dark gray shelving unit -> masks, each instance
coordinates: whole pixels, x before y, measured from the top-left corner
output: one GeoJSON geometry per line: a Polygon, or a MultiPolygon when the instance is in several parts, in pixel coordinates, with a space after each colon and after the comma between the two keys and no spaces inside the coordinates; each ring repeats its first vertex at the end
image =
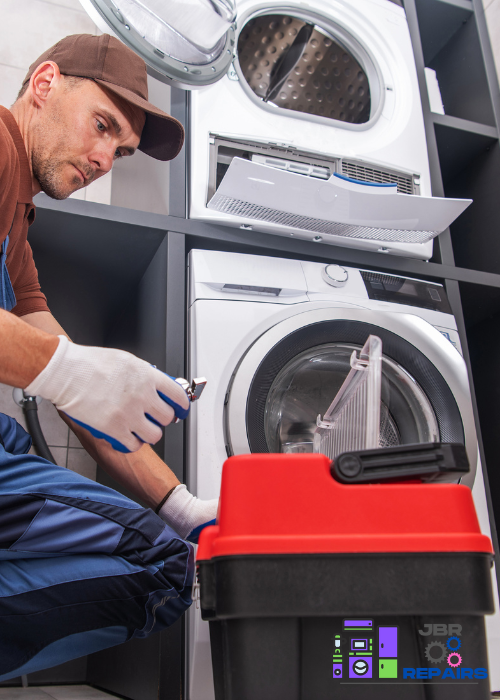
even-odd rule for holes
{"type": "MultiPolygon", "coordinates": [[[[73,200],[58,203],[40,195],[36,223],[29,233],[42,284],[53,313],[77,342],[121,347],[140,355],[175,376],[185,375],[185,260],[191,248],[213,249],[345,264],[444,282],[457,320],[470,378],[492,524],[500,519],[500,367],[497,361],[500,334],[500,162],[499,134],[500,92],[480,0],[404,0],[417,66],[430,161],[433,194],[474,198],[474,204],[436,240],[434,257],[429,263],[191,221],[186,218],[188,196],[186,148],[172,164],[170,176],[170,216],[166,216],[73,200]],[[425,66],[436,70],[447,115],[431,114],[424,73],[425,66]]],[[[85,668],[87,682],[135,700],[176,700],[184,697],[183,680],[184,632],[182,622],[153,639],[132,642],[88,657],[85,668]]],[[[157,449],[181,479],[184,471],[183,427],[179,424],[166,430],[164,441],[157,449]]],[[[186,125],[190,98],[185,92],[172,90],[172,113],[186,125]]],[[[64,682],[80,681],[84,668],[80,665],[59,669],[64,682]]],[[[53,682],[58,669],[30,677],[31,682],[53,682]]],[[[110,485],[110,480],[99,470],[99,479],[110,485]]]]}

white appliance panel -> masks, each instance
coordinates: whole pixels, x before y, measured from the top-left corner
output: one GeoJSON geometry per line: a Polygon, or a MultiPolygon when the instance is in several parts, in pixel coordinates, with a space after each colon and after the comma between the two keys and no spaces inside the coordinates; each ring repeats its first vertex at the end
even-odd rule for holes
{"type": "MultiPolygon", "coordinates": [[[[191,149],[190,217],[237,226],[245,225],[277,234],[281,228],[268,224],[265,230],[257,221],[209,210],[206,205],[209,174],[209,142],[211,133],[238,140],[248,139],[265,143],[284,144],[308,151],[360,160],[380,166],[418,174],[420,178],[420,193],[426,196],[431,196],[430,177],[422,112],[412,46],[404,10],[388,0],[356,0],[350,3],[343,0],[311,0],[306,3],[293,2],[284,4],[278,0],[271,0],[264,5],[251,0],[240,0],[237,5],[239,32],[248,19],[258,14],[289,13],[326,27],[336,27],[352,36],[377,68],[380,91],[379,108],[366,124],[354,125],[328,119],[310,118],[305,114],[271,107],[263,108],[237,68],[213,86],[190,94],[191,149]]],[[[432,254],[432,243],[395,243],[387,246],[391,253],[426,259],[432,254]]],[[[380,244],[368,240],[348,239],[339,236],[329,241],[336,244],[379,251],[380,244]]]]}

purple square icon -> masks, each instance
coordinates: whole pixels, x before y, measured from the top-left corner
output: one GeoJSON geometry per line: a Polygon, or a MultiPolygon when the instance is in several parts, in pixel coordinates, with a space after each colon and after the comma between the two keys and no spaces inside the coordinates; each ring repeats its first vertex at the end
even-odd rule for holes
{"type": "Polygon", "coordinates": [[[338,678],[342,678],[342,663],[334,663],[333,666],[333,677],[334,679],[338,678]]]}
{"type": "Polygon", "coordinates": [[[359,656],[355,657],[349,657],[349,678],[372,678],[372,657],[366,657],[359,656]]]}

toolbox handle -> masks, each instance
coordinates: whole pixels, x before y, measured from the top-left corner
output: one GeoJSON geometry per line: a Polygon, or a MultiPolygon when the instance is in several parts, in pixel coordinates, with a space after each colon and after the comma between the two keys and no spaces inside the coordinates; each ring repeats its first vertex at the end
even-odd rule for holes
{"type": "Polygon", "coordinates": [[[456,482],[470,470],[465,445],[450,443],[418,443],[393,447],[341,453],[336,457],[330,468],[333,478],[344,484],[377,483],[391,481],[421,480],[426,482],[433,481],[449,483],[456,482]]]}

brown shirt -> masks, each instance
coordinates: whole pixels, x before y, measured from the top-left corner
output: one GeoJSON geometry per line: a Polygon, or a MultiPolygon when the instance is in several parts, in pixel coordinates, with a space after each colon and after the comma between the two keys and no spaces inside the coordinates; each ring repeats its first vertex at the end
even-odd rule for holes
{"type": "Polygon", "coordinates": [[[17,301],[16,306],[11,310],[15,315],[20,316],[39,311],[49,311],[46,298],[41,291],[30,245],[27,241],[28,227],[33,223],[35,216],[35,207],[32,201],[32,182],[29,164],[23,140],[15,120],[10,111],[0,105],[0,246],[9,234],[9,243],[7,251],[7,267],[17,301]]]}

